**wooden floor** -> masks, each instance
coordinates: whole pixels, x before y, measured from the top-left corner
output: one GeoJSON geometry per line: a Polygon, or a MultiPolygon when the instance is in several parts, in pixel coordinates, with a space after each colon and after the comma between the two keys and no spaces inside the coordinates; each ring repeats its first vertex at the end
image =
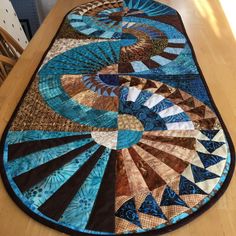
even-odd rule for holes
{"type": "MultiPolygon", "coordinates": [[[[193,44],[200,65],[203,71],[212,94],[222,116],[231,134],[234,144],[236,144],[236,20],[233,22],[236,0],[160,0],[165,3],[177,9],[182,16],[189,36],[193,44]]],[[[27,84],[35,70],[44,52],[47,48],[65,14],[72,8],[80,3],[86,2],[88,0],[59,0],[57,4],[48,17],[28,47],[4,84],[0,89],[0,135],[1,135],[11,115],[27,84]]],[[[234,177],[228,190],[215,206],[191,223],[171,233],[166,235],[170,236],[232,236],[236,235],[236,177],[234,177]]],[[[62,234],[38,223],[22,212],[13,202],[7,194],[3,186],[2,182],[0,182],[0,236],[58,236],[62,234]]]]}

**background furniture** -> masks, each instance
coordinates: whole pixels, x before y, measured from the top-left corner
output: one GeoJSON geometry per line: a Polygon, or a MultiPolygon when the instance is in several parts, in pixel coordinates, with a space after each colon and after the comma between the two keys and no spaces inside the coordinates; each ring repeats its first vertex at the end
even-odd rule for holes
{"type": "MultiPolygon", "coordinates": [[[[13,7],[11,1],[7,0],[1,0],[0,3],[0,27],[1,27],[7,31],[21,46],[23,48],[25,48],[28,44],[28,40],[20,23],[14,8],[13,7]]],[[[17,2],[21,2],[23,1],[19,1],[17,2]]]]}
{"type": "Polygon", "coordinates": [[[40,25],[48,14],[49,12],[56,2],[56,0],[11,0],[11,1],[16,12],[20,20],[21,24],[25,31],[28,39],[31,39],[38,29],[40,25]]]}
{"type": "Polygon", "coordinates": [[[22,54],[24,50],[17,42],[7,31],[0,27],[0,87],[1,85],[7,76],[10,71],[13,67],[21,54],[22,54]]]}
{"type": "Polygon", "coordinates": [[[3,82],[12,68],[15,64],[18,58],[22,53],[24,49],[28,44],[28,41],[14,9],[10,1],[6,0],[1,0],[0,11],[0,87],[3,82]]]}

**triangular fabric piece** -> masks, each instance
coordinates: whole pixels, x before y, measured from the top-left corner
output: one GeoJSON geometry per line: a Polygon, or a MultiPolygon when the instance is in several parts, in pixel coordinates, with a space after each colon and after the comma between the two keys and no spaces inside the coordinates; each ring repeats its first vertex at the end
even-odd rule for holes
{"type": "Polygon", "coordinates": [[[176,205],[181,206],[188,207],[186,203],[172,190],[169,186],[167,186],[162,196],[162,198],[160,206],[167,206],[176,205]]]}
{"type": "Polygon", "coordinates": [[[146,80],[148,81],[146,82],[144,88],[143,86],[143,90],[151,88],[157,88],[157,87],[156,83],[150,80],[146,80]]]}
{"type": "Polygon", "coordinates": [[[183,99],[182,95],[178,89],[176,89],[175,92],[174,92],[167,97],[170,99],[179,99],[183,100],[183,99]]]}
{"type": "Polygon", "coordinates": [[[219,179],[221,178],[217,177],[219,178],[209,179],[208,180],[201,182],[195,184],[198,186],[209,195],[210,194],[211,194],[216,185],[219,183],[219,179]]]}
{"type": "Polygon", "coordinates": [[[130,83],[130,81],[124,77],[122,76],[120,77],[119,78],[119,85],[122,85],[126,83],[130,83]]]}
{"type": "Polygon", "coordinates": [[[97,90],[97,94],[99,94],[100,96],[101,92],[101,89],[100,88],[97,90]]]}
{"type": "Polygon", "coordinates": [[[155,200],[151,194],[149,194],[144,201],[138,211],[142,213],[154,216],[167,220],[165,216],[161,210],[161,208],[160,208],[155,200]]]}
{"type": "Polygon", "coordinates": [[[216,155],[203,153],[199,152],[197,152],[205,168],[207,168],[216,164],[223,160],[225,159],[221,157],[216,155]]]}
{"type": "Polygon", "coordinates": [[[200,117],[204,118],[205,116],[206,107],[203,105],[201,106],[188,111],[190,113],[192,113],[198,115],[200,117]]]}
{"type": "Polygon", "coordinates": [[[179,188],[179,195],[183,195],[196,194],[207,194],[195,184],[183,176],[180,177],[179,188]]]}
{"type": "Polygon", "coordinates": [[[214,128],[216,124],[217,118],[210,118],[206,119],[196,120],[196,122],[200,125],[201,129],[212,129],[214,128]]]}
{"type": "Polygon", "coordinates": [[[181,213],[187,212],[185,211],[189,209],[183,206],[172,205],[170,206],[163,206],[161,207],[163,212],[168,219],[170,223],[171,221],[172,223],[172,219],[176,216],[181,215],[181,213]]]}
{"type": "Polygon", "coordinates": [[[110,97],[112,90],[112,88],[107,88],[107,92],[110,97]]]}
{"type": "Polygon", "coordinates": [[[132,78],[130,82],[130,87],[136,86],[143,85],[143,84],[140,80],[139,78],[133,77],[132,78]]]}
{"type": "Polygon", "coordinates": [[[109,96],[108,91],[106,89],[103,94],[105,96],[109,96]]]}
{"type": "MultiPolygon", "coordinates": [[[[141,228],[140,227],[131,223],[124,219],[118,218],[120,217],[115,217],[115,233],[118,234],[123,234],[126,230],[126,232],[129,231],[136,231],[141,228]]],[[[159,219],[161,218],[156,218],[159,219]]]]}
{"type": "Polygon", "coordinates": [[[105,89],[103,86],[101,89],[101,94],[104,95],[105,89]]]}
{"type": "Polygon", "coordinates": [[[211,140],[214,138],[219,131],[220,130],[201,130],[202,135],[203,134],[211,140]]]}
{"type": "Polygon", "coordinates": [[[146,198],[150,193],[145,191],[144,192],[140,191],[142,192],[136,193],[134,199],[135,197],[135,205],[137,210],[138,212],[138,210],[141,206],[145,200],[146,198]]]}
{"type": "MultiPolygon", "coordinates": [[[[145,213],[138,212],[140,221],[142,226],[142,229],[146,229],[155,228],[160,225],[166,223],[168,220],[160,218],[155,216],[149,215],[143,214],[145,213]]],[[[126,231],[127,233],[127,230],[126,231]]]]}
{"type": "Polygon", "coordinates": [[[180,105],[185,105],[189,107],[194,107],[195,105],[193,97],[191,97],[186,100],[179,103],[177,104],[180,105]]]}
{"type": "Polygon", "coordinates": [[[118,211],[118,210],[124,203],[133,198],[133,196],[121,196],[117,197],[116,195],[115,202],[115,212],[118,211]]]}
{"type": "Polygon", "coordinates": [[[156,92],[157,93],[170,93],[170,88],[169,90],[168,86],[163,84],[156,92]]]}
{"type": "Polygon", "coordinates": [[[181,198],[187,203],[190,208],[192,208],[199,204],[203,199],[207,197],[207,195],[206,194],[202,195],[204,194],[191,194],[189,195],[181,195],[181,198]]]}
{"type": "Polygon", "coordinates": [[[123,204],[118,210],[115,214],[115,216],[126,220],[133,224],[137,225],[137,226],[141,227],[141,225],[138,214],[136,210],[136,208],[134,198],[131,199],[123,204]]]}
{"type": "Polygon", "coordinates": [[[226,163],[226,159],[218,163],[207,168],[207,170],[211,172],[220,176],[221,176],[225,168],[226,163]]]}
{"type": "Polygon", "coordinates": [[[207,141],[205,141],[207,140],[198,140],[206,149],[208,152],[213,153],[213,152],[224,144],[224,142],[207,141]]]}
{"type": "Polygon", "coordinates": [[[191,165],[192,172],[194,179],[195,183],[202,182],[206,180],[211,179],[218,178],[219,176],[207,170],[194,165],[191,165]]]}

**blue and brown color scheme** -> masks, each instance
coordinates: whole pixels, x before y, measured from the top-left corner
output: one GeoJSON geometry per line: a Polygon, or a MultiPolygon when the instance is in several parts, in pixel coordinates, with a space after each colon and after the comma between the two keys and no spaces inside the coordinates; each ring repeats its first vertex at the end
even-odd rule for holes
{"type": "Polygon", "coordinates": [[[52,45],[49,49],[9,125],[2,142],[2,176],[8,191],[20,207],[37,220],[54,228],[73,235],[128,235],[166,232],[177,227],[197,215],[217,199],[226,187],[232,174],[234,159],[230,151],[231,143],[217,110],[210,96],[178,13],[171,8],[152,0],[97,0],[74,8],[66,17],[52,45]]]}

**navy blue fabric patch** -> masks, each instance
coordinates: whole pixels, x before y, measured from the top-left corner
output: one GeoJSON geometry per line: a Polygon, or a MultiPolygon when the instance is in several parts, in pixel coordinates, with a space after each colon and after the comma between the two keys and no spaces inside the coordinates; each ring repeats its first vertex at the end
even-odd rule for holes
{"type": "Polygon", "coordinates": [[[193,174],[194,180],[196,183],[206,181],[206,180],[211,179],[218,178],[219,176],[207,170],[197,166],[193,165],[191,165],[192,172],[193,174]]]}
{"type": "Polygon", "coordinates": [[[138,211],[142,213],[154,216],[167,220],[167,219],[163,213],[160,207],[159,207],[157,203],[151,194],[147,196],[145,200],[142,204],[138,211]]]}
{"type": "Polygon", "coordinates": [[[118,210],[115,214],[115,216],[126,220],[133,224],[137,225],[137,226],[141,227],[141,225],[136,208],[134,200],[134,198],[131,199],[123,204],[118,210]]]}
{"type": "Polygon", "coordinates": [[[172,190],[168,185],[165,189],[165,190],[162,197],[161,204],[159,205],[163,206],[167,206],[176,205],[186,207],[188,207],[186,203],[172,190]]]}
{"type": "Polygon", "coordinates": [[[220,130],[201,130],[201,133],[208,137],[208,138],[212,140],[216,135],[219,131],[220,130]]]}
{"type": "Polygon", "coordinates": [[[118,75],[113,75],[107,74],[109,75],[104,74],[100,74],[99,77],[105,84],[115,86],[119,86],[119,79],[118,75]]]}
{"type": "Polygon", "coordinates": [[[203,153],[199,152],[197,152],[205,168],[207,168],[220,162],[223,160],[225,159],[221,157],[216,155],[203,153]]]}
{"type": "Polygon", "coordinates": [[[206,149],[208,152],[213,153],[213,152],[224,144],[224,142],[207,141],[204,140],[198,140],[206,149]]]}
{"type": "Polygon", "coordinates": [[[181,195],[198,194],[203,194],[205,195],[206,193],[196,185],[183,176],[181,176],[179,184],[179,194],[181,195]]]}

